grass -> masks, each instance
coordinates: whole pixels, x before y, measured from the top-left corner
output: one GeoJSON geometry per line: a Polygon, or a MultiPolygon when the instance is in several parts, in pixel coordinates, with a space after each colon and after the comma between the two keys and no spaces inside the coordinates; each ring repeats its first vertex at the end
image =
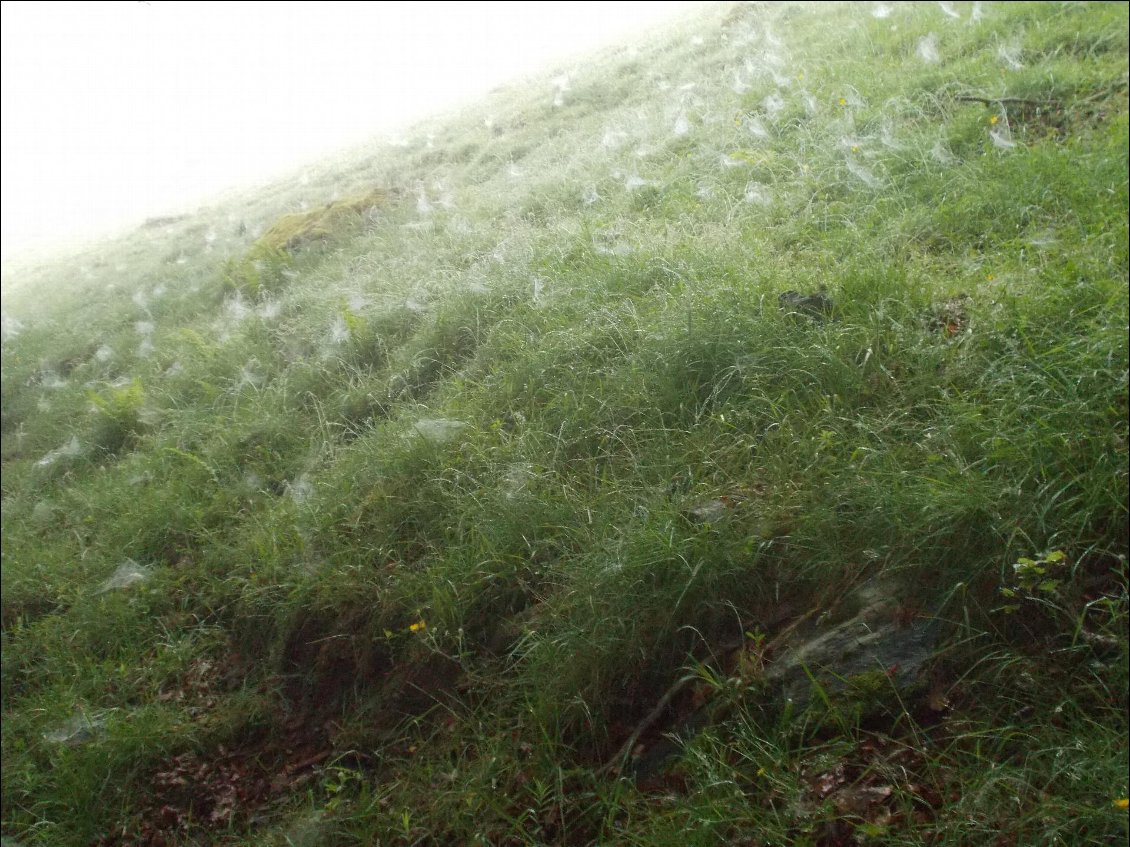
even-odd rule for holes
{"type": "Polygon", "coordinates": [[[717,6],[631,50],[614,50],[417,127],[404,147],[374,144],[294,178],[53,262],[4,267],[3,422],[3,833],[23,845],[232,844],[1105,844],[1126,842],[1127,752],[1127,16],[1125,4],[960,4],[900,4],[883,19],[859,4],[717,6]],[[845,615],[843,599],[869,580],[891,593],[904,618],[937,617],[944,636],[919,685],[903,688],[882,672],[815,687],[807,705],[781,703],[766,680],[776,644],[797,622],[845,615]],[[643,756],[675,738],[665,767],[633,779],[616,754],[680,678],[693,678],[641,738],[643,756]],[[779,294],[827,286],[831,316],[782,308],[779,294]],[[102,589],[128,561],[148,576],[123,589],[102,589]],[[59,732],[78,725],[89,737],[67,745],[59,732]]]}

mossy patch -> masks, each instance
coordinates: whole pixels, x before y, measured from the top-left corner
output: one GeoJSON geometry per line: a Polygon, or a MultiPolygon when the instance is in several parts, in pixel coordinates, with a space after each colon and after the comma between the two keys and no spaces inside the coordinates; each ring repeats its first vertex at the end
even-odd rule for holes
{"type": "Polygon", "coordinates": [[[310,210],[284,215],[268,228],[257,242],[256,246],[272,250],[293,253],[309,245],[336,237],[352,234],[364,217],[375,209],[386,205],[391,194],[384,189],[376,188],[365,193],[347,196],[310,210]]]}
{"type": "Polygon", "coordinates": [[[281,289],[293,274],[290,270],[295,254],[305,248],[337,238],[345,238],[356,235],[365,217],[388,202],[391,192],[378,188],[364,193],[351,195],[310,210],[284,215],[268,228],[243,257],[229,261],[224,269],[222,290],[224,294],[240,293],[256,298],[281,289]]]}

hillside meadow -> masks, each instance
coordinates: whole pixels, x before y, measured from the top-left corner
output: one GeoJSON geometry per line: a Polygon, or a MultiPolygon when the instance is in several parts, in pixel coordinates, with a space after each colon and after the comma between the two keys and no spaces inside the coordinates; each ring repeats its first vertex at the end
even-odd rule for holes
{"type": "Polygon", "coordinates": [[[721,4],[648,37],[499,90],[477,103],[186,215],[163,218],[66,257],[4,265],[2,416],[2,827],[5,845],[759,845],[1112,845],[1128,841],[1127,606],[1128,504],[1128,6],[1124,3],[785,3],[721,4]]]}

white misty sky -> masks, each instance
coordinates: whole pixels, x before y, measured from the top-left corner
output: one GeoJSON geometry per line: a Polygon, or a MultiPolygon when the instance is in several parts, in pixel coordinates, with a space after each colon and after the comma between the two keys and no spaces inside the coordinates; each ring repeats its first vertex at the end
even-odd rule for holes
{"type": "Polygon", "coordinates": [[[162,2],[2,2],[2,122],[2,254],[100,235],[151,216],[185,209],[227,188],[251,183],[483,94],[502,83],[608,43],[630,43],[638,33],[697,4],[690,2],[162,2]]]}

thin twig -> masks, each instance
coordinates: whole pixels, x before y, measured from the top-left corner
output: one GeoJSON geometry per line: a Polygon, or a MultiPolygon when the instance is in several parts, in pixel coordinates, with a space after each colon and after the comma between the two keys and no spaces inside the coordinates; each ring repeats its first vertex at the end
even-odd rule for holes
{"type": "Polygon", "coordinates": [[[629,756],[639,738],[663,713],[672,701],[690,681],[700,678],[699,674],[689,674],[682,677],[664,693],[655,707],[636,727],[630,736],[614,757],[607,762],[597,773],[602,775],[622,766],[629,756]]]}
{"type": "Polygon", "coordinates": [[[1126,89],[1130,83],[1125,79],[1101,89],[1082,99],[1081,102],[1087,103],[1099,100],[1120,90],[1126,89]]]}
{"type": "Polygon", "coordinates": [[[1024,105],[1049,108],[1061,106],[1059,101],[1052,100],[1044,101],[1040,101],[1022,98],[1004,97],[1006,98],[989,98],[970,95],[960,95],[953,98],[960,102],[972,102],[981,103],[987,105],[999,104],[1004,105],[1024,105]]]}
{"type": "MultiPolygon", "coordinates": [[[[596,772],[602,776],[618,768],[621,769],[630,756],[641,735],[661,717],[674,698],[691,682],[702,677],[697,673],[691,673],[680,678],[664,693],[654,708],[639,722],[634,730],[615,755],[596,772]]],[[[765,655],[775,650],[803,623],[811,618],[818,609],[814,608],[797,618],[784,628],[766,645],[762,648],[765,655]]]]}

